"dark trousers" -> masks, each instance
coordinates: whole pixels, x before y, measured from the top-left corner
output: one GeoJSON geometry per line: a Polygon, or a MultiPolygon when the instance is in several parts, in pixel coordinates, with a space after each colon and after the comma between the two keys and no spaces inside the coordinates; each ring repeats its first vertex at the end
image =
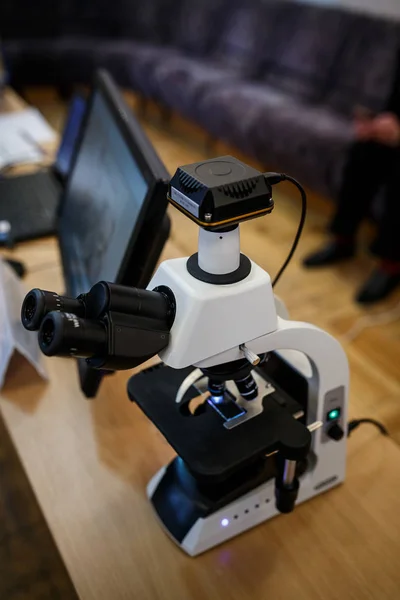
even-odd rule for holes
{"type": "Polygon", "coordinates": [[[400,261],[400,149],[388,147],[372,142],[359,142],[353,145],[344,173],[343,184],[339,195],[337,211],[334,217],[330,228],[333,233],[342,236],[354,236],[362,220],[367,216],[379,190],[384,187],[384,207],[383,214],[378,225],[378,235],[372,247],[373,253],[384,259],[395,261],[400,261]]]}

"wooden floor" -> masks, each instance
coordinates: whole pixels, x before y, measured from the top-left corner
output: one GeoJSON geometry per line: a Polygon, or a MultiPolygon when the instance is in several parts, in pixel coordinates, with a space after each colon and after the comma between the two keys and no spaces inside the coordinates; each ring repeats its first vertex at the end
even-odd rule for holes
{"type": "MultiPolygon", "coordinates": [[[[352,301],[356,290],[368,276],[374,264],[366,249],[373,233],[367,225],[360,234],[360,257],[344,265],[310,272],[301,267],[301,257],[323,242],[325,228],[333,208],[332,204],[310,193],[306,226],[299,248],[291,265],[275,290],[286,303],[292,318],[311,322],[323,328],[341,340],[347,352],[351,370],[351,417],[373,417],[381,420],[400,444],[400,290],[387,301],[371,309],[360,308],[352,301]]],[[[300,211],[300,202],[296,190],[285,184],[275,189],[275,210],[270,216],[251,221],[241,226],[242,251],[274,275],[286,257],[297,227],[300,211]]],[[[176,116],[168,124],[162,123],[157,107],[150,106],[143,122],[150,137],[171,174],[180,165],[229,153],[265,170],[269,165],[257,165],[254,161],[219,142],[210,147],[205,133],[176,116]]],[[[171,207],[173,243],[186,255],[195,251],[197,242],[197,227],[171,207]]],[[[29,98],[56,127],[60,128],[66,110],[54,93],[34,91],[29,98]]],[[[136,111],[138,102],[130,95],[128,101],[136,111]]]]}

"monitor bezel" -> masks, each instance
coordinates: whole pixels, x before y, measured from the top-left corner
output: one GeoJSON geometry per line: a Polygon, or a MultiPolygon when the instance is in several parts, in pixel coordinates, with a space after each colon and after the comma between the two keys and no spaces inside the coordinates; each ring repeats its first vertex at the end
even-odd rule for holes
{"type": "Polygon", "coordinates": [[[96,72],[79,136],[72,159],[70,172],[66,184],[61,203],[59,218],[59,244],[67,292],[70,293],[73,287],[68,266],[68,252],[64,247],[63,238],[68,236],[68,232],[63,232],[62,228],[63,208],[67,200],[71,182],[85,137],[87,126],[91,113],[96,95],[100,94],[114,119],[128,148],[132,154],[148,186],[148,190],[137,218],[136,225],[132,231],[125,253],[114,282],[126,285],[144,286],[148,283],[141,281],[140,273],[135,273],[135,266],[132,262],[132,256],[141,251],[136,246],[143,227],[148,227],[154,232],[161,226],[165,215],[168,203],[167,196],[167,187],[170,176],[143,129],[124,99],[120,91],[109,73],[105,69],[101,69],[96,72]]]}
{"type": "Polygon", "coordinates": [[[87,112],[87,97],[82,93],[77,93],[73,95],[68,108],[68,113],[64,123],[63,131],[61,137],[60,142],[55,159],[52,165],[52,170],[56,177],[64,184],[66,183],[73,164],[73,161],[76,154],[76,150],[80,139],[82,130],[87,112]],[[65,171],[59,168],[59,156],[64,143],[66,134],[71,126],[72,115],[77,109],[78,102],[82,107],[81,118],[78,125],[78,133],[76,137],[75,142],[73,145],[70,159],[69,168],[65,171]]]}

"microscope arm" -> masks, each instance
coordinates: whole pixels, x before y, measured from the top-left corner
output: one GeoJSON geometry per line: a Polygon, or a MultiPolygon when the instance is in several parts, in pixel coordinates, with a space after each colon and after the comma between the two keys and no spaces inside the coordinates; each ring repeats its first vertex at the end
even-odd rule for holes
{"type": "MultiPolygon", "coordinates": [[[[287,320],[277,317],[277,327],[274,331],[259,338],[246,342],[246,346],[259,355],[272,351],[287,350],[297,351],[306,356],[310,363],[312,374],[309,378],[309,393],[307,413],[307,426],[319,421],[323,423],[322,429],[315,431],[312,442],[313,448],[318,448],[319,461],[315,469],[316,473],[334,457],[335,463],[341,466],[343,473],[345,468],[346,443],[335,444],[334,448],[327,442],[334,438],[330,430],[332,424],[327,422],[326,415],[329,410],[340,407],[340,419],[334,426],[343,436],[346,430],[349,380],[349,369],[346,355],[339,342],[326,332],[310,324],[287,320]]],[[[237,347],[194,365],[199,368],[208,368],[212,365],[243,359],[243,352],[237,347]]]]}
{"type": "MultiPolygon", "coordinates": [[[[342,385],[348,386],[349,374],[348,362],[344,351],[338,341],[327,333],[319,328],[307,323],[286,320],[277,316],[278,327],[270,333],[250,341],[246,341],[246,346],[257,355],[277,350],[297,350],[307,356],[317,373],[320,392],[323,396],[327,391],[342,385]],[[332,370],[332,364],[336,366],[332,370]]],[[[205,361],[199,362],[195,366],[199,368],[208,367],[233,361],[243,359],[243,351],[238,347],[209,358],[205,361]]],[[[314,415],[317,419],[322,415],[314,415]]]]}
{"type": "MultiPolygon", "coordinates": [[[[338,341],[326,332],[317,327],[307,323],[286,320],[278,317],[278,327],[275,331],[252,342],[247,342],[247,346],[258,354],[275,350],[296,350],[306,355],[312,365],[318,379],[319,391],[321,395],[325,395],[328,391],[343,385],[347,388],[349,381],[349,369],[346,354],[338,341]]],[[[316,420],[320,420],[323,414],[315,415],[316,420]]]]}
{"type": "MultiPolygon", "coordinates": [[[[313,373],[310,384],[307,420],[309,425],[313,422],[320,422],[325,423],[322,429],[315,431],[313,438],[313,445],[314,449],[318,446],[319,463],[315,468],[315,473],[334,457],[342,467],[343,473],[345,468],[346,444],[342,443],[333,447],[324,441],[329,441],[329,431],[326,424],[326,414],[331,406],[329,402],[333,401],[334,405],[341,405],[342,438],[347,420],[347,397],[349,381],[349,371],[347,358],[340,344],[330,335],[318,328],[307,323],[288,321],[278,317],[278,326],[277,330],[266,336],[247,345],[256,353],[290,349],[303,353],[310,361],[313,373]]],[[[275,491],[277,508],[282,512],[290,512],[293,508],[299,492],[299,482],[295,476],[296,462],[285,459],[284,472],[277,477],[275,491]]]]}

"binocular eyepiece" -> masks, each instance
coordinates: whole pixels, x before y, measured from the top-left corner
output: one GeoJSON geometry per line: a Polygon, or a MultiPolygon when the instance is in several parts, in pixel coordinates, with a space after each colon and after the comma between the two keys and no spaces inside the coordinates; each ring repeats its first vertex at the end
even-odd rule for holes
{"type": "Polygon", "coordinates": [[[53,311],[72,313],[79,317],[85,317],[85,307],[83,303],[80,299],[76,299],[60,296],[53,292],[42,290],[36,288],[30,291],[25,298],[22,308],[21,314],[21,318],[24,328],[30,331],[35,331],[39,330],[44,317],[49,313],[53,311]]]}
{"type": "Polygon", "coordinates": [[[45,290],[33,289],[26,295],[21,312],[21,322],[28,331],[38,331],[38,340],[41,351],[48,356],[57,356],[86,358],[89,365],[96,368],[116,370],[133,368],[158,353],[168,345],[170,331],[175,315],[175,300],[171,289],[163,287],[152,291],[99,282],[86,294],[82,294],[76,299],[62,296],[45,290]]]}
{"type": "Polygon", "coordinates": [[[82,358],[89,358],[92,356],[104,355],[107,351],[107,338],[108,340],[106,325],[100,321],[91,320],[80,318],[71,313],[57,312],[52,311],[43,320],[40,328],[38,337],[39,345],[43,353],[49,356],[59,356],[68,357],[73,355],[82,358]]]}

